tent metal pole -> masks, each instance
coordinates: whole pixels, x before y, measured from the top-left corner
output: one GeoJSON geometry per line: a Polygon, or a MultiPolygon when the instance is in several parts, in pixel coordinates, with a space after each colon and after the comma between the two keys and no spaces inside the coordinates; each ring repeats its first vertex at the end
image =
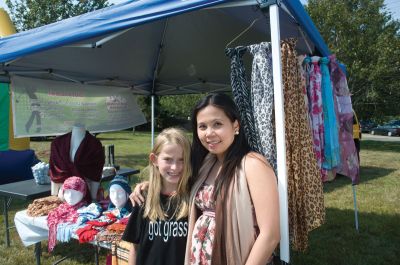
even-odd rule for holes
{"type": "Polygon", "coordinates": [[[288,264],[290,260],[289,239],[288,212],[287,183],[286,154],[285,137],[285,127],[284,104],[281,57],[280,38],[279,9],[277,2],[269,6],[269,11],[271,34],[272,57],[273,71],[274,96],[275,110],[276,141],[277,153],[277,166],[278,184],[280,216],[280,234],[281,238],[280,243],[280,259],[288,264]]]}
{"type": "Polygon", "coordinates": [[[356,194],[355,185],[352,185],[353,197],[354,206],[355,222],[355,227],[357,232],[359,232],[358,214],[358,213],[356,197],[356,194]]]}
{"type": "Polygon", "coordinates": [[[151,145],[152,149],[154,145],[154,130],[155,126],[154,115],[155,102],[154,101],[155,97],[155,93],[156,79],[158,74],[158,70],[160,58],[164,44],[166,31],[168,24],[169,19],[167,18],[165,22],[163,31],[160,44],[159,46],[159,50],[157,56],[154,68],[152,84],[151,103],[151,122],[152,120],[151,129],[151,145]]]}
{"type": "Polygon", "coordinates": [[[153,148],[154,144],[154,131],[155,125],[154,116],[155,104],[154,102],[155,96],[153,93],[151,96],[151,148],[153,148]]]}

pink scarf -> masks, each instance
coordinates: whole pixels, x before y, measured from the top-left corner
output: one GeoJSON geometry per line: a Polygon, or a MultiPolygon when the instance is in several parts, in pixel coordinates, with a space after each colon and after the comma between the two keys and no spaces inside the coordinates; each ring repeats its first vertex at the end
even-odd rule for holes
{"type": "MultiPolygon", "coordinates": [[[[79,215],[78,216],[77,210],[81,207],[86,204],[86,200],[82,200],[82,201],[74,205],[70,205],[65,202],[50,212],[47,219],[47,224],[49,229],[48,240],[48,251],[52,252],[56,244],[57,229],[57,225],[63,223],[75,223],[79,215]]],[[[62,189],[63,193],[65,189],[71,189],[82,192],[85,196],[87,191],[86,184],[82,178],[76,177],[71,177],[66,179],[63,185],[62,189]]]]}

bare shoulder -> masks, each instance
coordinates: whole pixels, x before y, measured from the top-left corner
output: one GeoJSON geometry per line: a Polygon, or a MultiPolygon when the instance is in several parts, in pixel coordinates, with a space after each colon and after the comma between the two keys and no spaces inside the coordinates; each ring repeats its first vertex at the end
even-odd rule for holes
{"type": "Polygon", "coordinates": [[[256,152],[248,152],[250,153],[246,154],[244,164],[245,164],[245,168],[248,168],[253,166],[257,166],[266,167],[270,169],[272,169],[269,163],[264,156],[256,152]]]}
{"type": "Polygon", "coordinates": [[[257,177],[268,175],[268,176],[275,177],[275,175],[272,169],[272,168],[264,156],[258,153],[254,152],[250,152],[245,156],[244,165],[244,166],[247,178],[255,176],[259,176],[257,177]]]}

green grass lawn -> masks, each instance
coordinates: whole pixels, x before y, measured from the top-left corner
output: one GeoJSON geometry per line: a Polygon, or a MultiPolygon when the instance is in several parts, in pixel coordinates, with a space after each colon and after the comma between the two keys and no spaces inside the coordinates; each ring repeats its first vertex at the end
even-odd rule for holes
{"type": "MultiPolygon", "coordinates": [[[[399,264],[400,254],[400,142],[385,142],[363,141],[361,154],[361,183],[356,187],[359,216],[359,232],[355,231],[354,219],[353,196],[350,178],[340,177],[331,183],[325,184],[326,223],[321,227],[311,232],[309,238],[309,249],[304,253],[291,252],[291,264],[300,265],[326,264],[333,265],[358,265],[399,264]]],[[[146,133],[125,131],[114,133],[104,133],[97,136],[104,145],[115,144],[116,163],[123,167],[132,167],[142,169],[146,166],[148,153],[150,149],[150,134],[146,133]]],[[[43,251],[41,264],[51,264],[66,255],[72,255],[73,257],[61,263],[73,265],[94,264],[94,255],[89,244],[80,245],[75,241],[67,244],[58,244],[53,253],[47,254],[47,242],[42,242],[43,251]]],[[[9,248],[5,247],[5,243],[0,243],[0,265],[5,264],[15,265],[20,264],[35,264],[34,253],[34,246],[24,247],[21,242],[15,229],[11,229],[11,244],[9,248]]],[[[50,141],[31,142],[31,148],[35,150],[41,160],[48,161],[50,141]]],[[[26,208],[27,203],[20,201],[12,201],[9,220],[11,224],[16,211],[26,208]]],[[[3,214],[0,218],[0,237],[4,242],[5,236],[3,214]]],[[[107,251],[102,250],[100,257],[100,264],[104,264],[107,251]]]]}

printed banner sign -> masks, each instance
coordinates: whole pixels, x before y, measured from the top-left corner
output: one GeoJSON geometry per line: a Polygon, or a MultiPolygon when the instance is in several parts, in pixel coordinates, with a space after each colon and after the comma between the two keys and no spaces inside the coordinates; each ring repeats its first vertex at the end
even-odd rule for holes
{"type": "Polygon", "coordinates": [[[66,82],[20,77],[13,76],[11,80],[12,104],[13,109],[14,131],[15,137],[44,136],[59,135],[71,131],[73,125],[82,125],[89,131],[93,133],[120,130],[136,126],[146,122],[145,118],[129,88],[88,85],[66,82]]]}

